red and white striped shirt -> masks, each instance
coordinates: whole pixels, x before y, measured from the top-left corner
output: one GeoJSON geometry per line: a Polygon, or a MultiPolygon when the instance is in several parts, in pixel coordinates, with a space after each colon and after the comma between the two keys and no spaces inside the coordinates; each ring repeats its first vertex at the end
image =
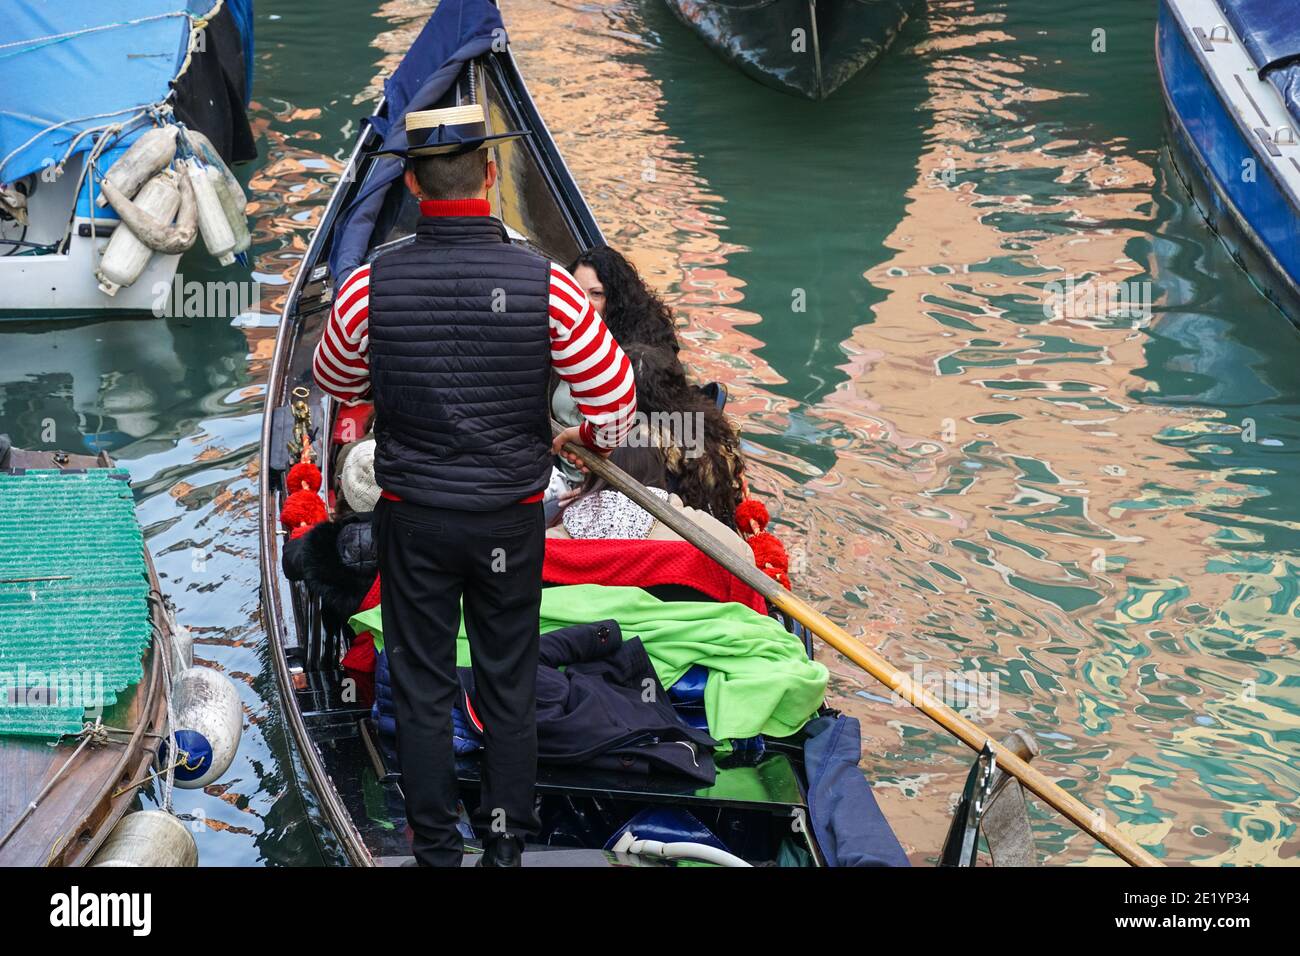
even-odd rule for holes
{"type": "MultiPolygon", "coordinates": [[[[581,439],[588,447],[610,449],[622,442],[633,421],[636,409],[635,387],[631,364],[574,278],[560,264],[550,264],[549,318],[551,363],[559,376],[567,382],[584,420],[581,426],[581,439]]],[[[347,404],[365,399],[370,393],[368,320],[370,269],[368,263],[354,271],[339,289],[325,329],[314,356],[313,369],[316,382],[324,391],[347,404]]],[[[487,200],[475,201],[421,202],[421,212],[426,215],[487,214],[487,200]],[[456,212],[443,211],[455,206],[456,212]]]]}

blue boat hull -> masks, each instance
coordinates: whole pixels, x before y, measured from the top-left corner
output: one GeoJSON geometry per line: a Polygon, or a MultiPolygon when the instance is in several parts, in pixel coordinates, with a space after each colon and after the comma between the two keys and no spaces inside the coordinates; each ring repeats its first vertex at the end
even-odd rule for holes
{"type": "Polygon", "coordinates": [[[1300,325],[1300,211],[1290,193],[1273,174],[1261,143],[1234,113],[1167,0],[1162,0],[1157,30],[1157,62],[1168,116],[1171,152],[1179,174],[1208,223],[1260,290],[1294,322],[1300,325]]]}

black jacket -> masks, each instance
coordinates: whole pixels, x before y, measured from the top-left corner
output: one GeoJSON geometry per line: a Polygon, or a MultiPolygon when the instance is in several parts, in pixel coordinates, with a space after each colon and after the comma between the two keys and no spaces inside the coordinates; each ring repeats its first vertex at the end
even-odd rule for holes
{"type": "MultiPolygon", "coordinates": [[[[707,734],[686,725],[677,715],[657,677],[642,643],[637,637],[623,639],[616,621],[610,620],[568,627],[541,635],[537,681],[538,759],[555,763],[579,764],[613,771],[642,773],[671,771],[711,785],[717,772],[710,752],[718,743],[707,734]]],[[[472,708],[476,697],[472,669],[459,669],[462,687],[472,708]]]]}
{"type": "Polygon", "coordinates": [[[381,488],[417,505],[484,512],[510,505],[545,488],[552,463],[547,388],[550,369],[549,294],[550,262],[527,249],[507,243],[503,224],[490,217],[426,217],[420,220],[414,241],[382,255],[372,265],[369,292],[369,362],[376,417],[375,477],[381,488]]]}
{"type": "Polygon", "coordinates": [[[282,567],[287,578],[294,581],[303,581],[312,594],[321,598],[323,608],[334,623],[342,623],[355,613],[372,586],[378,570],[378,558],[373,533],[372,512],[350,514],[335,521],[322,522],[300,537],[286,542],[282,554],[282,567]]]}

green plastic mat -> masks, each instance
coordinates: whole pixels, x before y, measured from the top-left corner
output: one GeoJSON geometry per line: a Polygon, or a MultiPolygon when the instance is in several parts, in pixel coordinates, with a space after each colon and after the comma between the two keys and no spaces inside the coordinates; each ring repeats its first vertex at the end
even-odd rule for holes
{"type": "Polygon", "coordinates": [[[142,679],[141,659],[152,635],[143,542],[125,469],[92,469],[83,473],[33,470],[18,475],[0,474],[0,735],[54,736],[80,732],[84,720],[116,704],[120,694],[142,679]]]}

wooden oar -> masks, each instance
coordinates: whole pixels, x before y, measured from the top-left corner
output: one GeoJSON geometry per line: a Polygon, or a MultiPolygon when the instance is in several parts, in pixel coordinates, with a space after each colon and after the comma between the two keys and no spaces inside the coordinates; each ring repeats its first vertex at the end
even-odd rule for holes
{"type": "MultiPolygon", "coordinates": [[[[808,629],[978,753],[987,745],[993,749],[998,765],[1021,784],[1126,861],[1134,866],[1164,866],[1161,861],[1113,827],[1107,826],[1103,814],[1094,811],[964,717],[951,709],[872,649],[851,637],[848,633],[694,523],[680,511],[667,504],[606,459],[574,443],[565,444],[565,451],[577,455],[589,470],[625,495],[763,596],[770,603],[803,624],[808,629]]],[[[560,428],[553,421],[553,431],[558,435],[560,428]]]]}

